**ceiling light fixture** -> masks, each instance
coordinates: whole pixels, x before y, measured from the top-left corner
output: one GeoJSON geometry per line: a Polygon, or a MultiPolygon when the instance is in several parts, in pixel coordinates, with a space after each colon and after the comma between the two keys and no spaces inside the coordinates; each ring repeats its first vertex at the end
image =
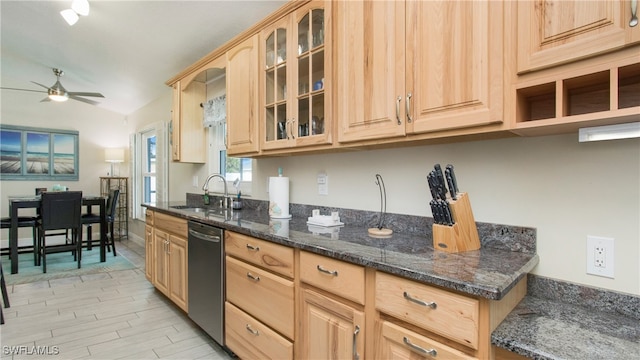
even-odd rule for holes
{"type": "Polygon", "coordinates": [[[90,8],[88,0],[73,0],[72,4],[70,9],[63,10],[60,13],[66,22],[71,26],[75,24],[79,20],[79,16],[86,16],[89,14],[90,8]]]}
{"type": "Polygon", "coordinates": [[[629,123],[612,125],[593,127],[579,129],[579,142],[611,140],[632,138],[636,138],[640,137],[640,122],[629,123]]]}
{"type": "Polygon", "coordinates": [[[73,10],[71,9],[67,9],[60,12],[60,13],[66,22],[71,26],[75,24],[78,21],[79,17],[77,13],[73,10]]]}
{"type": "Polygon", "coordinates": [[[73,10],[79,15],[83,16],[87,16],[89,14],[90,8],[88,0],[75,0],[72,2],[71,9],[73,10]]]}

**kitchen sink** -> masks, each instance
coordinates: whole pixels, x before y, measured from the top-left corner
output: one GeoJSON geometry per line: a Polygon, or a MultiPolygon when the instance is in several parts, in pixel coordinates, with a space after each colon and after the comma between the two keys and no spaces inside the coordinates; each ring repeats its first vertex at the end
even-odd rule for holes
{"type": "Polygon", "coordinates": [[[200,212],[206,212],[210,210],[206,208],[197,207],[186,205],[178,205],[176,206],[170,206],[170,208],[187,211],[200,212]]]}
{"type": "Polygon", "coordinates": [[[201,214],[199,215],[213,220],[224,221],[228,221],[231,214],[230,210],[219,208],[205,208],[189,205],[176,205],[174,206],[170,206],[170,208],[187,212],[193,212],[201,214]]]}

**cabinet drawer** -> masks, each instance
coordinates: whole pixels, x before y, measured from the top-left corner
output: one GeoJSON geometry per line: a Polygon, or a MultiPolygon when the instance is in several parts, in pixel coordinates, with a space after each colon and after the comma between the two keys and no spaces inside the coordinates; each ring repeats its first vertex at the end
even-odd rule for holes
{"type": "Polygon", "coordinates": [[[269,270],[290,278],[294,277],[294,269],[293,264],[294,260],[294,249],[288,247],[236,233],[227,231],[225,234],[225,250],[227,255],[232,255],[252,264],[269,270]]]}
{"type": "Polygon", "coordinates": [[[365,274],[364,267],[329,258],[327,257],[302,251],[300,255],[300,279],[302,281],[340,296],[364,305],[365,290],[364,292],[365,274]]]}
{"type": "Polygon", "coordinates": [[[147,210],[145,212],[145,223],[148,225],[153,225],[154,223],[154,212],[150,210],[147,207],[147,210]]]}
{"type": "Polygon", "coordinates": [[[242,359],[293,359],[293,344],[257,320],[227,301],[225,304],[225,344],[242,359]]]}
{"type": "Polygon", "coordinates": [[[402,358],[421,359],[474,359],[464,353],[436,341],[413,332],[409,330],[387,321],[382,321],[381,332],[377,341],[379,345],[376,358],[383,359],[395,358],[394,355],[402,358]],[[420,354],[421,357],[415,356],[420,354]]]}
{"type": "Polygon", "coordinates": [[[420,283],[384,273],[378,272],[376,276],[376,308],[380,311],[438,334],[475,349],[478,349],[478,334],[479,304],[478,300],[446,291],[420,283]],[[432,302],[433,306],[426,306],[432,302]]]}
{"type": "Polygon", "coordinates": [[[157,212],[153,215],[154,219],[154,223],[156,228],[161,229],[165,231],[184,238],[188,238],[188,229],[187,220],[177,217],[157,212]]]}
{"type": "Polygon", "coordinates": [[[228,256],[226,256],[226,282],[227,300],[259,320],[286,336],[292,339],[294,334],[294,286],[293,282],[264,270],[228,256]]]}

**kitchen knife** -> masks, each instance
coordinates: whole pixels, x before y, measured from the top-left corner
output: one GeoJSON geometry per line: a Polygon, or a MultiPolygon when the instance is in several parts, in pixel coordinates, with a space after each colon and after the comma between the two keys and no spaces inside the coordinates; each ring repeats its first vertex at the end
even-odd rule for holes
{"type": "Polygon", "coordinates": [[[443,215],[443,220],[446,225],[452,226],[454,223],[449,205],[445,200],[439,200],[440,206],[441,211],[443,215]]]}
{"type": "Polygon", "coordinates": [[[434,200],[438,198],[438,194],[434,180],[434,176],[433,172],[432,172],[428,174],[427,178],[428,184],[432,197],[434,200]]]}
{"type": "Polygon", "coordinates": [[[457,194],[451,173],[450,169],[446,167],[445,171],[445,175],[449,189],[449,192],[453,200],[457,200],[456,194],[457,194]]]}
{"type": "Polygon", "coordinates": [[[448,169],[451,176],[453,182],[453,186],[455,190],[456,194],[459,193],[459,190],[456,177],[455,174],[453,165],[449,164],[446,167],[447,171],[448,169]]]}
{"type": "Polygon", "coordinates": [[[438,224],[442,224],[442,220],[440,214],[440,212],[438,208],[436,200],[431,200],[430,203],[430,205],[432,212],[434,223],[438,224]]]}
{"type": "Polygon", "coordinates": [[[437,187],[439,195],[439,199],[446,200],[446,196],[447,190],[445,185],[445,181],[443,173],[440,164],[435,164],[434,167],[436,183],[437,183],[437,187]]]}

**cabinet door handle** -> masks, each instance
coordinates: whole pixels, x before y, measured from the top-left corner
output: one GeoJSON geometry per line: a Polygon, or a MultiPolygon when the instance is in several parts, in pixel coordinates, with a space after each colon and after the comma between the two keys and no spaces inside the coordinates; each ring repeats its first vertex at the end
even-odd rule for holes
{"type": "Polygon", "coordinates": [[[249,272],[247,272],[247,277],[252,280],[256,282],[260,281],[260,277],[254,275],[249,272]]]}
{"type": "Polygon", "coordinates": [[[410,124],[412,121],[410,106],[410,101],[412,97],[412,93],[410,91],[407,95],[406,100],[406,112],[407,120],[410,124]]]}
{"type": "Polygon", "coordinates": [[[417,351],[426,355],[429,355],[433,357],[437,356],[437,352],[435,349],[431,349],[427,350],[419,346],[412,343],[407,337],[403,337],[403,342],[412,349],[417,351]]]}
{"type": "Polygon", "coordinates": [[[248,324],[246,324],[246,327],[247,331],[256,336],[259,336],[259,331],[257,330],[252,329],[250,325],[248,324]]]}
{"type": "Polygon", "coordinates": [[[257,246],[254,246],[250,244],[246,244],[247,249],[252,251],[256,251],[256,252],[260,250],[261,249],[257,246]]]}
{"type": "Polygon", "coordinates": [[[353,352],[353,360],[358,360],[360,359],[359,355],[357,351],[357,335],[358,335],[360,331],[360,328],[357,324],[355,327],[355,330],[353,334],[353,346],[352,344],[353,352]]]}
{"type": "Polygon", "coordinates": [[[400,103],[402,99],[401,95],[400,97],[399,95],[396,100],[396,112],[397,124],[400,125],[402,124],[400,117],[400,103]]]}
{"type": "Polygon", "coordinates": [[[411,295],[405,291],[403,294],[404,298],[419,305],[432,308],[432,309],[436,309],[437,308],[437,304],[434,302],[427,302],[411,297],[411,295]]]}
{"type": "Polygon", "coordinates": [[[637,11],[637,0],[631,0],[631,18],[629,24],[630,27],[634,27],[638,24],[637,11]]]}
{"type": "Polygon", "coordinates": [[[291,119],[291,123],[290,130],[292,139],[295,139],[294,131],[295,127],[294,124],[295,126],[295,118],[293,118],[291,119]]]}
{"type": "Polygon", "coordinates": [[[338,277],[338,272],[337,270],[331,271],[324,268],[320,265],[317,265],[317,270],[324,273],[334,276],[338,277]]]}
{"type": "Polygon", "coordinates": [[[168,239],[166,242],[166,250],[167,248],[166,252],[168,256],[169,255],[171,254],[170,249],[170,242],[168,239]]]}

